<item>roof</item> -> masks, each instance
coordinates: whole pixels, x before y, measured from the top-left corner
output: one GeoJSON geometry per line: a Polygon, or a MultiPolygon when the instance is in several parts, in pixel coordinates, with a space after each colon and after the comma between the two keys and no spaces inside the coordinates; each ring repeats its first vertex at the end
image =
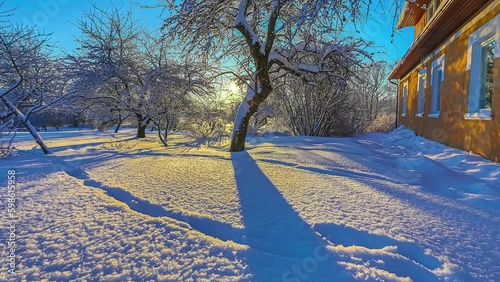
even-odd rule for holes
{"type": "Polygon", "coordinates": [[[421,18],[425,12],[425,9],[421,6],[428,4],[431,0],[415,0],[414,2],[406,1],[404,5],[399,19],[397,25],[398,29],[411,26],[415,26],[421,18]]]}
{"type": "Polygon", "coordinates": [[[448,0],[432,19],[423,30],[420,36],[411,46],[409,50],[389,75],[389,79],[399,79],[405,75],[424,58],[439,46],[457,30],[479,11],[484,9],[485,5],[495,0],[448,0]]]}

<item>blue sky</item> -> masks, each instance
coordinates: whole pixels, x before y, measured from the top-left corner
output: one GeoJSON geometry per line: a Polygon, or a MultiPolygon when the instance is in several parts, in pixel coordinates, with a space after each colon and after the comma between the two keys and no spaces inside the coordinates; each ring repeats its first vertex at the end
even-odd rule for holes
{"type": "MultiPolygon", "coordinates": [[[[5,0],[2,10],[14,8],[17,8],[10,20],[14,23],[19,23],[33,25],[37,25],[41,31],[52,34],[52,42],[68,51],[76,47],[75,39],[79,34],[78,28],[74,24],[78,18],[82,17],[82,11],[89,11],[92,2],[85,0],[5,0]]],[[[384,15],[380,15],[376,13],[372,14],[370,21],[360,28],[361,33],[352,33],[356,36],[361,36],[368,40],[375,42],[385,54],[378,55],[377,60],[386,60],[391,63],[401,58],[409,47],[413,38],[413,28],[408,28],[404,29],[395,37],[394,44],[391,44],[392,18],[393,14],[389,12],[384,15]]],[[[143,5],[153,5],[157,3],[157,0],[103,0],[94,2],[103,7],[112,4],[126,8],[132,7],[137,18],[146,26],[153,28],[157,28],[161,26],[161,9],[142,9],[136,5],[131,5],[131,2],[139,2],[143,5]]]]}
{"type": "MultiPolygon", "coordinates": [[[[51,34],[51,41],[68,51],[70,51],[78,46],[74,39],[80,35],[79,30],[75,24],[82,16],[82,11],[90,11],[93,2],[100,7],[107,7],[112,4],[126,9],[131,8],[134,12],[135,17],[139,20],[146,26],[157,28],[161,27],[162,21],[160,18],[162,9],[142,9],[137,5],[131,5],[132,1],[126,0],[103,0],[99,1],[77,0],[5,0],[2,10],[4,10],[16,8],[10,21],[16,24],[36,25],[42,32],[51,34]]],[[[155,5],[158,0],[133,0],[134,3],[140,2],[143,5],[155,5]]]]}

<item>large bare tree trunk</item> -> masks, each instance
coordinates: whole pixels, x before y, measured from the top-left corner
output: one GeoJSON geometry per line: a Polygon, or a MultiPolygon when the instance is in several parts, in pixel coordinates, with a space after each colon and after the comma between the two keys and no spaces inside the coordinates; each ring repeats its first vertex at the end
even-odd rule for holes
{"type": "Polygon", "coordinates": [[[44,153],[45,154],[50,154],[52,153],[49,149],[40,135],[36,129],[31,123],[28,119],[11,101],[4,96],[0,96],[0,98],[2,101],[16,116],[18,118],[22,121],[24,126],[32,136],[35,140],[35,141],[40,147],[44,153]]]}
{"type": "Polygon", "coordinates": [[[237,152],[244,151],[245,147],[245,142],[249,124],[250,120],[253,115],[257,110],[260,103],[256,97],[250,100],[244,100],[240,106],[238,110],[237,115],[234,126],[230,150],[232,152],[237,152]]]}
{"type": "Polygon", "coordinates": [[[146,136],[146,130],[148,125],[150,121],[149,117],[145,117],[141,114],[136,114],[138,123],[137,132],[136,138],[145,138],[146,136]]]}
{"type": "Polygon", "coordinates": [[[137,131],[137,133],[136,137],[139,138],[145,138],[146,136],[146,130],[147,126],[145,124],[144,126],[140,125],[139,124],[137,131]]]}
{"type": "Polygon", "coordinates": [[[265,100],[270,93],[272,89],[268,82],[268,79],[264,80],[260,79],[265,83],[255,82],[253,86],[249,86],[246,96],[240,105],[237,112],[235,121],[230,149],[231,152],[239,152],[244,151],[245,147],[245,141],[247,133],[250,120],[253,115],[258,109],[259,105],[265,100]]]}

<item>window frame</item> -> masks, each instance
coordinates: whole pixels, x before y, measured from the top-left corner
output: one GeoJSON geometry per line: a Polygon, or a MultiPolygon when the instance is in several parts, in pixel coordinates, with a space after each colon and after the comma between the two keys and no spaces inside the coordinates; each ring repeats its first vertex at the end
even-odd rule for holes
{"type": "Polygon", "coordinates": [[[430,113],[427,117],[434,118],[439,118],[441,109],[442,87],[442,83],[445,78],[445,64],[446,56],[447,55],[443,54],[432,62],[431,72],[430,77],[430,84],[432,92],[431,109],[430,113]],[[436,76],[440,73],[440,77],[436,76]],[[439,109],[437,109],[437,105],[439,105],[439,109]]]}
{"type": "Polygon", "coordinates": [[[408,81],[405,81],[403,84],[403,103],[402,114],[401,116],[405,117],[407,116],[408,102],[408,81]]]}
{"type": "Polygon", "coordinates": [[[433,3],[436,3],[432,0],[428,5],[427,7],[426,18],[428,24],[432,18],[433,14],[434,16],[435,8],[435,4],[433,3]],[[432,10],[432,14],[431,12],[432,10]]]}
{"type": "Polygon", "coordinates": [[[425,68],[418,72],[417,91],[417,112],[415,116],[419,117],[423,117],[425,101],[425,91],[427,83],[427,68],[425,68]],[[424,85],[421,85],[421,81],[422,83],[424,85]]]}
{"type": "MultiPolygon", "coordinates": [[[[488,45],[493,44],[493,53],[496,43],[496,42],[494,38],[485,41],[481,43],[480,54],[481,58],[480,63],[480,70],[479,68],[480,74],[480,84],[479,99],[480,105],[482,101],[483,87],[485,87],[486,79],[486,78],[482,76],[486,75],[484,73],[486,66],[484,65],[488,62],[485,61],[485,52],[488,45]]],[[[489,108],[484,108],[480,106],[479,107],[479,111],[486,110],[490,110],[491,112],[491,103],[489,108]]],[[[494,57],[493,59],[493,64],[494,62],[494,57]]]]}
{"type": "Polygon", "coordinates": [[[467,68],[469,72],[470,83],[469,90],[469,96],[467,110],[468,111],[464,116],[465,119],[492,120],[492,107],[488,109],[480,109],[481,97],[481,92],[482,82],[481,77],[484,65],[483,58],[483,48],[489,44],[495,41],[494,54],[494,60],[500,58],[500,14],[499,14],[469,36],[469,42],[467,68]]]}
{"type": "Polygon", "coordinates": [[[427,6],[426,19],[427,20],[426,24],[428,24],[432,19],[438,10],[439,7],[442,2],[441,1],[437,0],[431,0],[427,6]],[[432,11],[432,13],[429,12],[432,11]],[[439,1],[439,3],[437,2],[439,1]]]}

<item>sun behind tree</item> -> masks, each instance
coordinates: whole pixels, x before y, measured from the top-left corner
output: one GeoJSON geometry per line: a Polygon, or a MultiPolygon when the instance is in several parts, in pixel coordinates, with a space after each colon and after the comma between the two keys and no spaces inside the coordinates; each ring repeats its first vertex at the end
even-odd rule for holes
{"type": "MultiPolygon", "coordinates": [[[[308,76],[320,73],[329,73],[333,75],[342,75],[346,73],[342,69],[358,63],[362,59],[371,56],[365,49],[370,44],[362,39],[345,38],[340,35],[348,24],[363,21],[370,8],[382,2],[373,0],[328,1],[318,0],[297,1],[275,0],[271,1],[257,0],[227,0],[215,1],[193,0],[166,0],[165,6],[169,11],[169,16],[165,21],[164,27],[168,35],[182,43],[190,53],[196,53],[208,61],[212,60],[217,61],[232,59],[240,63],[238,69],[233,70],[233,74],[246,84],[247,93],[239,108],[235,122],[230,150],[235,152],[244,150],[249,121],[260,105],[272,93],[275,86],[275,78],[293,74],[306,80],[308,76]],[[329,68],[328,65],[335,65],[337,68],[329,68]]],[[[349,77],[340,77],[346,81],[349,77]]]]}

